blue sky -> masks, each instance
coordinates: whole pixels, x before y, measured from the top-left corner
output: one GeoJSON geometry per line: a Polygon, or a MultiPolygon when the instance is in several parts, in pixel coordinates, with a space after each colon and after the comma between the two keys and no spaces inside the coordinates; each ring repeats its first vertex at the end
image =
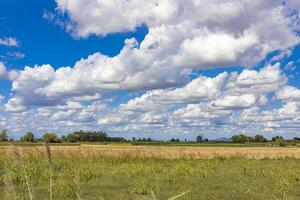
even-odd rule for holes
{"type": "Polygon", "coordinates": [[[17,137],[30,130],[40,135],[46,132],[56,132],[61,135],[79,129],[106,130],[109,134],[127,137],[152,137],[162,139],[174,137],[192,139],[199,134],[203,134],[210,138],[229,136],[238,132],[247,134],[262,133],[268,136],[280,134],[290,138],[300,134],[299,120],[300,108],[300,57],[299,14],[300,4],[296,1],[271,1],[252,3],[233,0],[228,1],[218,0],[213,1],[199,0],[199,5],[192,1],[134,1],[130,2],[118,1],[113,2],[56,0],[33,1],[17,0],[0,1],[0,93],[2,101],[0,109],[0,129],[8,129],[17,137]]]}

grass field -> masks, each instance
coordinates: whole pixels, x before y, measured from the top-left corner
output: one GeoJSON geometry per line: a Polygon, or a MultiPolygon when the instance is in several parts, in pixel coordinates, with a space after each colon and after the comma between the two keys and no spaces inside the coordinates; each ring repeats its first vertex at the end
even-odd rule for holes
{"type": "Polygon", "coordinates": [[[163,200],[187,192],[177,199],[288,199],[300,199],[300,148],[294,147],[227,147],[221,146],[217,147],[171,146],[152,146],[83,145],[79,146],[51,146],[51,153],[44,146],[30,147],[20,147],[0,146],[0,199],[51,199],[51,194],[53,199],[103,199],[108,200],[123,199],[156,199],[163,200]]]}

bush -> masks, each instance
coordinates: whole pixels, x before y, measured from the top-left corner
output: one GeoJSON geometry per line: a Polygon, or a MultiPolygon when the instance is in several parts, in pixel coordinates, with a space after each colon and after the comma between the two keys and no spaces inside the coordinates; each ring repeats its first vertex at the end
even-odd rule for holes
{"type": "Polygon", "coordinates": [[[30,142],[34,142],[35,140],[34,134],[31,132],[29,132],[25,134],[21,139],[21,141],[30,142]]]}
{"type": "Polygon", "coordinates": [[[6,130],[2,130],[4,131],[0,131],[0,140],[1,142],[8,141],[8,131],[6,130]]]}
{"type": "Polygon", "coordinates": [[[55,133],[46,133],[45,135],[44,133],[42,140],[45,142],[52,143],[56,143],[60,142],[60,141],[55,133]]]}
{"type": "Polygon", "coordinates": [[[278,140],[283,140],[284,142],[284,138],[281,136],[274,136],[276,137],[272,137],[272,141],[275,142],[278,140]]]}
{"type": "Polygon", "coordinates": [[[267,142],[267,140],[263,135],[259,135],[259,134],[255,136],[254,137],[254,141],[260,143],[267,142]]]}
{"type": "Polygon", "coordinates": [[[281,146],[286,146],[286,143],[284,139],[278,139],[274,142],[278,145],[281,146]]]}

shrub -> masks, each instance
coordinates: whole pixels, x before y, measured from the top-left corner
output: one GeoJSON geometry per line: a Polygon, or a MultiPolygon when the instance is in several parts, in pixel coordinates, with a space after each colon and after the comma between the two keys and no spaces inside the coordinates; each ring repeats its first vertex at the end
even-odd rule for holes
{"type": "Polygon", "coordinates": [[[42,139],[44,142],[55,143],[59,142],[59,140],[56,134],[54,133],[47,133],[45,134],[44,134],[42,139]]]}
{"type": "Polygon", "coordinates": [[[254,141],[260,143],[268,141],[267,140],[263,135],[259,135],[259,134],[255,136],[254,137],[254,141]]]}
{"type": "Polygon", "coordinates": [[[35,140],[34,134],[31,132],[29,132],[25,134],[21,139],[21,141],[30,142],[34,142],[35,140]]]}
{"type": "Polygon", "coordinates": [[[0,131],[0,140],[1,142],[8,141],[8,131],[6,130],[2,130],[4,131],[0,131]]]}

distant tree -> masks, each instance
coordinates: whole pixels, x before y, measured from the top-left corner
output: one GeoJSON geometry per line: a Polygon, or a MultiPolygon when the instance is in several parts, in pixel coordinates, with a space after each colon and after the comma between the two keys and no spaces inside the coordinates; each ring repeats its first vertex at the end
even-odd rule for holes
{"type": "Polygon", "coordinates": [[[253,141],[253,137],[251,137],[241,134],[237,135],[233,135],[232,138],[232,142],[237,143],[244,143],[253,141]]]}
{"type": "Polygon", "coordinates": [[[107,140],[109,142],[127,142],[127,140],[125,138],[121,137],[107,137],[106,141],[107,140]]]}
{"type": "Polygon", "coordinates": [[[296,142],[300,142],[300,138],[299,137],[295,137],[292,139],[296,142]]]}
{"type": "Polygon", "coordinates": [[[59,142],[57,135],[54,133],[47,133],[43,135],[42,140],[45,142],[54,143],[59,142]]]}
{"type": "Polygon", "coordinates": [[[3,130],[1,131],[0,132],[0,141],[3,142],[8,141],[9,137],[8,136],[8,131],[7,130],[3,130]]]}
{"type": "Polygon", "coordinates": [[[136,142],[136,138],[134,136],[132,139],[133,142],[136,142]]]}
{"type": "Polygon", "coordinates": [[[257,135],[254,136],[254,142],[261,143],[265,142],[268,140],[262,135],[257,134],[257,135]]]}
{"type": "Polygon", "coordinates": [[[176,140],[177,139],[173,138],[169,141],[174,142],[176,142],[176,140]]]}
{"type": "Polygon", "coordinates": [[[35,140],[34,134],[31,132],[27,132],[21,139],[21,141],[30,142],[34,142],[35,140]]]}
{"type": "MultiPolygon", "coordinates": [[[[93,132],[87,131],[87,132],[80,130],[82,131],[77,131],[67,135],[66,138],[68,142],[102,142],[106,141],[113,140],[112,138],[109,139],[107,136],[107,134],[101,131],[99,132],[95,131],[93,132]]],[[[116,137],[115,140],[118,140],[116,137]]]]}
{"type": "Polygon", "coordinates": [[[285,139],[281,136],[276,136],[272,138],[272,141],[276,143],[275,144],[279,145],[280,146],[286,146],[286,144],[285,139]]]}
{"type": "Polygon", "coordinates": [[[67,137],[64,135],[61,136],[61,141],[66,142],[67,141],[67,137]]]}
{"type": "Polygon", "coordinates": [[[151,138],[147,138],[147,142],[151,142],[153,140],[151,138]]]}
{"type": "Polygon", "coordinates": [[[68,134],[67,137],[67,141],[70,142],[80,142],[82,138],[81,138],[79,134],[75,133],[71,133],[73,134],[68,134]]]}
{"type": "Polygon", "coordinates": [[[276,137],[272,137],[272,141],[275,142],[280,139],[280,140],[284,140],[285,139],[281,136],[274,136],[276,137]]]}

